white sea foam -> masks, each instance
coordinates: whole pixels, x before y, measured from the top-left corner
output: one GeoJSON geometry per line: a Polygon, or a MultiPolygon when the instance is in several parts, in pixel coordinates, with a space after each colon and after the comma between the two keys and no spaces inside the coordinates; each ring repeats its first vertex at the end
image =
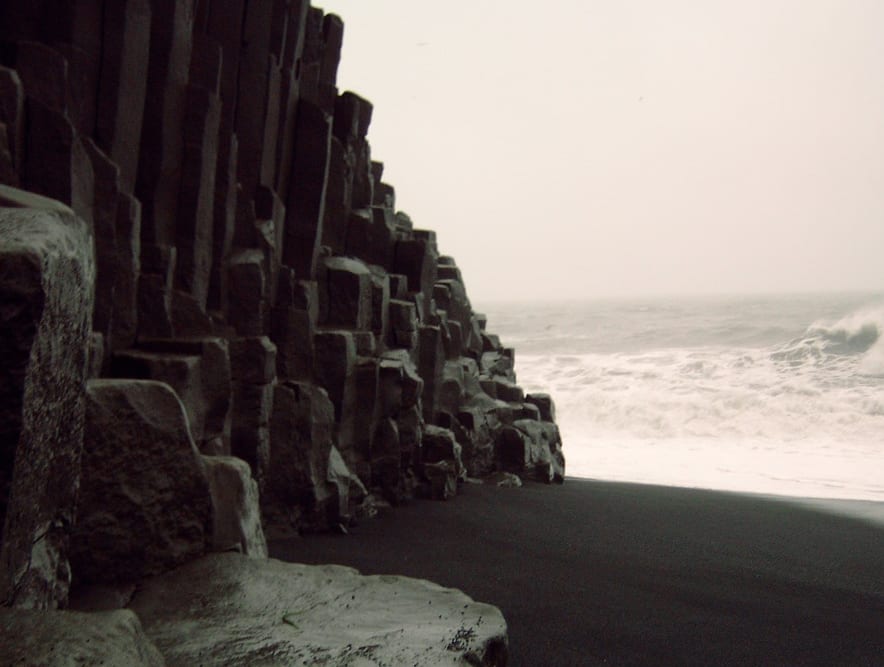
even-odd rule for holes
{"type": "Polygon", "coordinates": [[[556,401],[570,475],[807,496],[884,499],[884,308],[857,304],[859,297],[836,303],[828,296],[820,302],[786,300],[653,304],[642,311],[634,304],[605,304],[594,323],[592,303],[542,311],[543,317],[520,319],[517,312],[489,309],[490,327],[516,346],[519,381],[528,391],[550,391],[556,401]],[[553,341],[542,344],[543,333],[554,332],[553,341]]]}

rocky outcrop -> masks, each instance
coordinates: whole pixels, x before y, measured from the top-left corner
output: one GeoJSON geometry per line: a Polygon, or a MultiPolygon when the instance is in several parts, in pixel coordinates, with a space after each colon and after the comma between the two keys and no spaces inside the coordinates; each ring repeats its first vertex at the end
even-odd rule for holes
{"type": "Polygon", "coordinates": [[[439,250],[435,232],[418,228],[395,204],[394,188],[383,181],[383,164],[372,160],[367,136],[374,109],[369,101],[335,87],[344,23],[303,0],[268,2],[253,0],[97,0],[96,2],[0,2],[0,406],[0,603],[29,607],[65,605],[70,579],[85,585],[120,584],[167,571],[211,551],[234,549],[260,558],[267,552],[261,522],[290,531],[339,529],[376,502],[403,503],[415,496],[449,499],[465,480],[502,471],[545,481],[562,481],[565,466],[551,398],[543,394],[527,396],[516,383],[514,352],[486,329],[486,317],[473,311],[460,268],[439,250]]]}
{"type": "Polygon", "coordinates": [[[5,100],[0,106],[6,183],[52,197],[70,206],[93,229],[97,274],[93,308],[92,375],[168,383],[182,400],[196,447],[205,455],[233,455],[247,462],[262,494],[264,513],[295,520],[297,529],[345,522],[366,491],[398,504],[417,493],[444,498],[456,492],[458,480],[503,469],[535,475],[538,462],[556,460],[555,481],[562,477],[553,437],[533,438],[522,469],[504,428],[517,420],[541,421],[540,411],[516,384],[512,351],[484,329],[486,318],[472,310],[462,273],[452,258],[440,254],[435,232],[420,229],[396,207],[393,188],[382,181],[383,164],[372,161],[367,137],[374,108],[365,98],[335,88],[343,23],[304,2],[180,2],[132,0],[98,11],[104,3],[65,3],[60,14],[41,3],[5,2],[0,13],[0,82],[5,100]],[[333,408],[331,423],[317,429],[298,425],[296,438],[282,423],[312,421],[300,396],[327,395],[333,408]],[[447,429],[460,454],[437,456],[433,429],[447,429]]]}
{"type": "Polygon", "coordinates": [[[505,665],[507,657],[506,624],[496,607],[478,603],[459,591],[443,588],[427,581],[393,576],[362,576],[350,568],[335,565],[307,566],[273,560],[256,561],[233,554],[215,554],[165,575],[145,581],[133,600],[132,609],[139,615],[146,634],[162,652],[169,666],[198,664],[208,666],[269,664],[282,665],[505,665]]]}

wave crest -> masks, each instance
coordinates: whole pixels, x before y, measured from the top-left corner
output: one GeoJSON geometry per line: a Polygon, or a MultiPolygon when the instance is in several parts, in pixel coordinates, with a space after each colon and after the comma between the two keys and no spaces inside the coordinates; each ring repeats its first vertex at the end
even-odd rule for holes
{"type": "MultiPolygon", "coordinates": [[[[834,322],[818,321],[809,326],[803,335],[778,349],[771,355],[774,360],[798,364],[810,361],[819,363],[831,355],[842,356],[855,356],[880,357],[884,362],[884,338],[881,334],[884,329],[884,306],[872,309],[863,309],[834,322]]],[[[880,370],[884,373],[884,363],[880,370]]]]}

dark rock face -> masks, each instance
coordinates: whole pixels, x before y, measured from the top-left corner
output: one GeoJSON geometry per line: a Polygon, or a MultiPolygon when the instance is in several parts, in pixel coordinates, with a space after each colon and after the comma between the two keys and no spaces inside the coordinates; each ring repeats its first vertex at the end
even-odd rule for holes
{"type": "Polygon", "coordinates": [[[76,522],[75,580],[96,582],[135,579],[228,544],[260,554],[250,509],[255,485],[264,517],[303,530],[345,525],[368,493],[398,504],[418,494],[445,499],[468,477],[504,471],[547,481],[562,481],[564,466],[552,399],[542,393],[526,396],[516,382],[514,354],[472,309],[462,272],[450,256],[440,255],[435,232],[418,228],[395,204],[394,188],[381,180],[384,165],[372,159],[367,137],[374,109],[366,99],[336,87],[344,22],[303,1],[135,0],[45,3],[0,2],[0,205],[0,250],[14,237],[15,249],[0,266],[0,358],[3,419],[0,425],[0,500],[5,518],[0,567],[0,601],[33,607],[64,604],[68,575],[65,543],[76,522]],[[89,359],[89,433],[79,515],[73,515],[79,471],[87,349],[89,359]],[[22,220],[40,221],[42,233],[18,237],[22,220]]]}
{"type": "Polygon", "coordinates": [[[0,601],[26,607],[47,608],[65,602],[70,579],[68,540],[79,478],[84,418],[84,389],[93,304],[95,270],[92,241],[86,224],[71,212],[0,208],[0,413],[0,519],[3,531],[0,552],[0,601]]]}

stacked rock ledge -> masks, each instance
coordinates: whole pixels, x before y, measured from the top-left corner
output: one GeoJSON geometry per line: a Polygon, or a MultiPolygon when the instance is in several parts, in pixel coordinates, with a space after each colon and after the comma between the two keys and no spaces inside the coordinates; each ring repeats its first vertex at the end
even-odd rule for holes
{"type": "MultiPolygon", "coordinates": [[[[247,581],[319,581],[323,577],[371,593],[444,596],[463,607],[464,599],[427,584],[359,579],[350,571],[287,566],[267,560],[267,534],[340,529],[382,503],[399,504],[416,497],[449,499],[468,479],[563,481],[564,462],[553,402],[547,394],[525,394],[516,382],[514,352],[486,329],[487,317],[472,310],[461,271],[451,257],[440,255],[435,232],[420,229],[400,210],[366,139],[374,107],[356,94],[335,87],[344,24],[306,1],[215,0],[30,3],[18,0],[0,4],[0,456],[0,606],[48,610],[68,607],[117,609],[132,602],[144,625],[126,611],[90,619],[55,611],[44,628],[64,645],[85,624],[102,637],[117,637],[126,664],[159,664],[145,637],[155,640],[168,663],[191,661],[190,655],[173,658],[175,623],[152,606],[164,584],[131,598],[140,583],[219,575],[218,600],[247,581]]],[[[430,637],[437,655],[497,665],[505,661],[505,626],[497,611],[482,607],[486,630],[444,624],[408,638],[408,604],[390,606],[382,642],[401,647],[374,658],[419,660],[415,636],[430,637]]],[[[352,646],[286,644],[295,664],[312,650],[337,665],[351,659],[352,646]]],[[[266,626],[266,651],[323,615],[302,619],[294,600],[284,628],[266,626]]],[[[23,648],[11,641],[33,617],[0,620],[4,658],[23,648]]]]}

